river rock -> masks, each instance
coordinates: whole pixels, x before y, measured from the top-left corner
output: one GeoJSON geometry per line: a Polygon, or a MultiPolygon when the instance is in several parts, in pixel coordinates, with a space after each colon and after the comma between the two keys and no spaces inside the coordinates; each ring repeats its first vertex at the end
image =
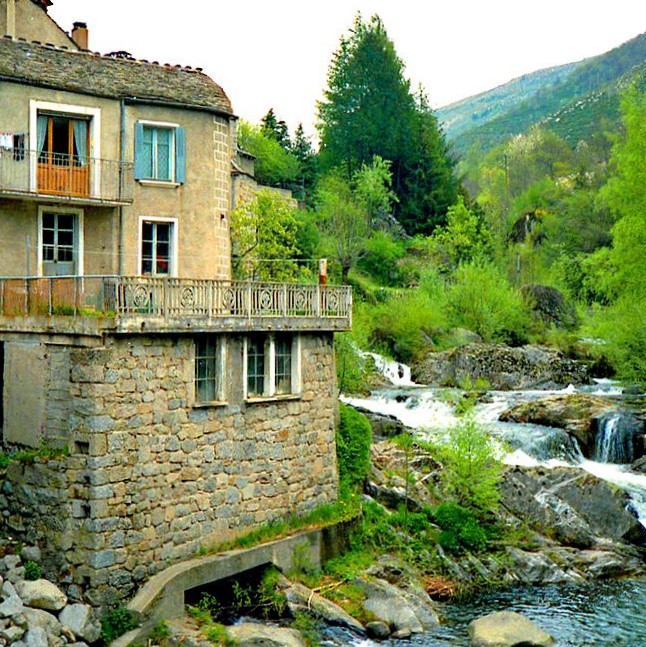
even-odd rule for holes
{"type": "Polygon", "coordinates": [[[306,612],[316,616],[331,625],[345,627],[361,635],[365,634],[364,626],[347,613],[340,607],[322,596],[303,585],[285,580],[286,585],[283,591],[286,596],[289,609],[294,614],[306,612]]]}
{"type": "Polygon", "coordinates": [[[509,558],[511,571],[515,578],[526,584],[535,585],[573,583],[581,582],[583,578],[576,573],[567,572],[560,567],[546,554],[542,552],[529,552],[516,547],[507,547],[507,554],[509,558]]]}
{"type": "Polygon", "coordinates": [[[458,386],[466,381],[485,380],[495,389],[508,390],[555,387],[588,383],[589,377],[585,365],[565,357],[559,351],[532,345],[514,348],[503,344],[468,344],[443,352],[429,352],[412,367],[414,380],[421,383],[443,386],[458,386]]]}
{"type": "Polygon", "coordinates": [[[468,627],[468,631],[473,647],[548,647],[555,644],[554,638],[542,630],[529,620],[520,614],[507,611],[501,611],[482,617],[471,622],[468,627]]]}
{"type": "Polygon", "coordinates": [[[383,640],[389,638],[391,634],[390,630],[387,624],[383,622],[379,621],[374,621],[366,624],[366,630],[369,637],[379,640],[383,640]]]}
{"type": "Polygon", "coordinates": [[[67,598],[63,592],[54,584],[47,580],[39,579],[34,581],[19,581],[16,585],[16,590],[26,606],[44,610],[59,611],[64,608],[67,603],[67,598]]]}
{"type": "Polygon", "coordinates": [[[92,642],[96,641],[100,637],[101,631],[101,625],[95,617],[93,609],[89,605],[81,604],[72,604],[66,606],[61,612],[59,616],[59,620],[63,626],[70,630],[76,637],[92,642]]]}
{"type": "Polygon", "coordinates": [[[306,644],[299,632],[295,630],[287,628],[264,625],[253,623],[243,623],[241,624],[227,627],[226,631],[230,638],[235,641],[237,647],[306,647],[306,644]]]}
{"type": "Polygon", "coordinates": [[[577,440],[584,455],[588,457],[593,456],[598,426],[597,420],[599,416],[616,409],[616,405],[605,398],[581,394],[567,395],[558,395],[519,404],[501,414],[500,420],[508,422],[531,423],[549,427],[554,427],[564,429],[573,435],[577,440]]]}
{"type": "Polygon", "coordinates": [[[385,623],[391,628],[393,632],[405,629],[413,633],[420,633],[424,632],[424,626],[412,607],[407,601],[398,588],[383,580],[375,579],[356,578],[354,582],[363,592],[366,596],[363,606],[365,610],[374,615],[376,619],[385,623]]]}
{"type": "Polygon", "coordinates": [[[579,548],[590,548],[598,537],[638,544],[643,544],[646,537],[643,526],[627,508],[629,497],[626,492],[615,486],[577,468],[561,467],[550,469],[542,467],[527,468],[523,467],[513,467],[504,471],[501,483],[501,501],[509,511],[540,533],[552,537],[561,543],[579,548]]]}

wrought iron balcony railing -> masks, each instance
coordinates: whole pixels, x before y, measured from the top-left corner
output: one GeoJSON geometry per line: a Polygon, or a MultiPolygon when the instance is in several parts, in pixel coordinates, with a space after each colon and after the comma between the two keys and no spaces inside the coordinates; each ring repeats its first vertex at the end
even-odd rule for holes
{"type": "Polygon", "coordinates": [[[350,287],[279,283],[265,283],[149,277],[100,276],[60,276],[27,278],[0,278],[0,316],[11,317],[70,315],[77,316],[104,315],[124,320],[143,317],[168,319],[197,318],[204,320],[223,318],[245,319],[262,318],[299,317],[346,320],[349,325],[352,312],[352,295],[350,287]]]}
{"type": "Polygon", "coordinates": [[[47,196],[55,196],[89,202],[130,203],[133,198],[133,164],[111,160],[81,157],[55,153],[43,153],[39,154],[35,151],[18,148],[10,149],[0,148],[0,195],[5,194],[47,196]]]}

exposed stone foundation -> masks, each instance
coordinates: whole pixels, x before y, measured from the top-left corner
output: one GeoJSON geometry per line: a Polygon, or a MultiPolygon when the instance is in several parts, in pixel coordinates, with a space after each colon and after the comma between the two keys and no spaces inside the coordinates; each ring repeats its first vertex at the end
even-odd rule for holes
{"type": "MultiPolygon", "coordinates": [[[[301,395],[250,403],[243,399],[242,336],[226,335],[225,374],[226,404],[203,407],[194,405],[195,354],[193,337],[144,336],[108,337],[100,348],[69,348],[69,457],[27,465],[11,464],[3,488],[9,515],[4,521],[9,532],[41,545],[46,565],[67,574],[71,597],[83,596],[93,605],[102,606],[131,593],[138,584],[168,564],[194,555],[197,549],[231,537],[259,525],[336,499],[337,485],[334,434],[336,394],[332,333],[303,334],[300,340],[301,395]]],[[[58,346],[57,366],[67,366],[58,346]]],[[[61,378],[54,385],[61,400],[61,378]]],[[[55,434],[60,439],[60,415],[55,434]]]]}

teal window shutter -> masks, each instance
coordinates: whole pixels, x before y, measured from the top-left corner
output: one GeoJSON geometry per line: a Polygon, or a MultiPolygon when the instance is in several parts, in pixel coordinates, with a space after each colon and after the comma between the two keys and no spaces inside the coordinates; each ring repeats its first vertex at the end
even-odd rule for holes
{"type": "Polygon", "coordinates": [[[175,180],[177,183],[184,184],[186,180],[186,142],[185,129],[181,127],[177,127],[175,130],[175,153],[176,157],[175,162],[175,180]]]}
{"type": "Polygon", "coordinates": [[[136,122],[135,127],[134,156],[134,176],[136,180],[140,180],[146,178],[146,162],[144,152],[144,128],[142,123],[136,122]]]}

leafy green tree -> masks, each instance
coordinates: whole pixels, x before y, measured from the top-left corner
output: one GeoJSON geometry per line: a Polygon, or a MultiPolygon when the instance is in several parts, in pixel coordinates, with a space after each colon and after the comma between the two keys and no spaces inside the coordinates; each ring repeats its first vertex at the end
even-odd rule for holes
{"type": "Polygon", "coordinates": [[[241,204],[231,212],[231,236],[233,248],[233,257],[234,273],[238,278],[252,278],[260,280],[283,280],[294,278],[298,272],[297,258],[299,253],[297,242],[299,224],[296,207],[291,200],[285,198],[276,191],[269,189],[259,190],[252,201],[241,204]]]}
{"type": "Polygon", "coordinates": [[[309,137],[305,134],[302,123],[299,123],[295,132],[292,144],[291,151],[298,161],[300,165],[298,179],[298,194],[300,198],[308,203],[313,193],[313,188],[315,184],[318,170],[318,159],[309,137]]]}
{"type": "Polygon", "coordinates": [[[429,233],[438,222],[442,222],[447,208],[456,199],[458,183],[453,174],[453,164],[434,115],[421,95],[416,99],[404,74],[404,64],[398,56],[380,18],[376,16],[365,22],[358,14],[348,37],[344,36],[328,70],[328,87],[318,105],[322,164],[325,169],[344,166],[349,178],[364,164],[370,163],[376,155],[391,162],[392,188],[398,199],[394,209],[395,215],[410,233],[429,233]]]}
{"type": "Polygon", "coordinates": [[[278,120],[272,107],[261,120],[262,133],[278,142],[284,150],[289,151],[291,150],[292,145],[287,124],[284,120],[278,120]]]}
{"type": "Polygon", "coordinates": [[[264,128],[241,121],[238,128],[238,143],[241,148],[256,157],[255,168],[255,176],[259,183],[268,186],[288,188],[297,181],[300,166],[297,158],[287,150],[273,137],[268,135],[264,128]]]}
{"type": "Polygon", "coordinates": [[[445,443],[438,443],[435,448],[444,467],[441,475],[442,483],[449,496],[458,504],[474,511],[480,516],[496,510],[499,502],[499,494],[498,487],[502,466],[497,456],[496,448],[488,432],[470,418],[449,430],[448,437],[445,443]]]}
{"type": "Polygon", "coordinates": [[[490,242],[490,234],[483,220],[478,218],[465,204],[464,198],[460,196],[457,203],[448,209],[446,226],[435,229],[432,239],[442,264],[451,268],[457,267],[461,262],[470,261],[476,258],[483,257],[489,252],[490,242]]]}
{"type": "Polygon", "coordinates": [[[449,316],[453,326],[466,328],[477,333],[486,341],[498,341],[515,343],[526,340],[527,330],[530,322],[529,311],[519,291],[513,288],[502,271],[490,261],[478,258],[472,261],[461,264],[455,273],[453,284],[447,289],[447,305],[449,316]]]}
{"type": "Polygon", "coordinates": [[[641,93],[633,88],[625,94],[622,104],[622,110],[625,135],[613,148],[612,159],[614,171],[603,192],[603,196],[612,210],[619,218],[612,229],[613,243],[609,255],[611,266],[609,286],[617,295],[616,302],[601,316],[598,330],[609,342],[608,352],[621,376],[643,383],[646,382],[646,190],[644,186],[646,171],[646,93],[641,93]]]}
{"type": "Polygon", "coordinates": [[[325,235],[325,245],[330,255],[339,262],[341,269],[341,278],[343,282],[347,281],[349,272],[366,250],[366,242],[370,236],[381,213],[388,211],[390,202],[393,197],[389,187],[391,179],[388,163],[376,156],[370,165],[364,163],[354,174],[351,181],[347,180],[344,173],[337,169],[326,174],[319,182],[316,199],[320,226],[325,235]]]}

